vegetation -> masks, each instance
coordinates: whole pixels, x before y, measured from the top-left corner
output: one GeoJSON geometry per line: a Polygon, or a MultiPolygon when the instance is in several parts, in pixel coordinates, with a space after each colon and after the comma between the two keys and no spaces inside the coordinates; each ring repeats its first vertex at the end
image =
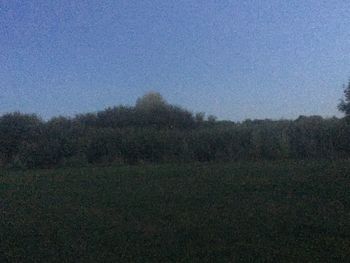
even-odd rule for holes
{"type": "MultiPolygon", "coordinates": [[[[169,104],[157,93],[150,93],[137,100],[136,106],[119,106],[94,113],[80,114],[73,118],[57,117],[44,121],[35,115],[11,113],[0,116],[0,166],[20,169],[0,169],[0,207],[1,211],[0,230],[0,262],[214,262],[345,262],[350,256],[350,224],[348,218],[350,211],[349,177],[350,163],[346,159],[350,157],[350,118],[324,118],[317,116],[301,116],[295,120],[247,120],[243,122],[219,121],[211,114],[206,118],[204,113],[192,113],[180,107],[169,104]],[[23,170],[29,168],[53,168],[59,169],[23,170]],[[115,164],[107,168],[95,165],[115,164]]],[[[350,83],[338,108],[348,117],[350,83]]]]}
{"type": "Polygon", "coordinates": [[[344,88],[344,96],[345,98],[341,100],[341,101],[338,106],[338,108],[341,112],[345,113],[346,116],[350,116],[350,81],[349,79],[348,86],[344,88]]]}
{"type": "Polygon", "coordinates": [[[112,167],[63,168],[54,170],[10,171],[0,171],[0,203],[1,209],[0,232],[0,262],[347,262],[350,256],[350,191],[349,161],[268,161],[202,164],[118,166],[112,167]]]}
{"type": "MultiPolygon", "coordinates": [[[[317,159],[327,159],[348,158],[350,154],[350,125],[349,120],[333,118],[327,119],[317,116],[306,117],[302,116],[295,120],[249,120],[239,123],[227,121],[217,121],[215,117],[211,115],[206,118],[204,113],[194,114],[180,107],[169,104],[163,99],[159,93],[150,93],[138,99],[135,106],[119,106],[94,113],[80,114],[73,118],[55,117],[48,121],[44,121],[35,115],[16,113],[6,114],[0,117],[0,167],[26,168],[68,166],[79,166],[91,164],[180,162],[194,162],[252,160],[317,159]]],[[[346,113],[349,103],[350,85],[345,91],[346,99],[340,103],[339,109],[346,113]]]]}

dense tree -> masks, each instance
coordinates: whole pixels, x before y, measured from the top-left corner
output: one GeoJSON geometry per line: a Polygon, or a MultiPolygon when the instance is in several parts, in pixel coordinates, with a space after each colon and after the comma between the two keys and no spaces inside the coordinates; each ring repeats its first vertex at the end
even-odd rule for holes
{"type": "Polygon", "coordinates": [[[164,98],[157,92],[150,92],[139,98],[136,102],[136,107],[137,109],[146,110],[151,110],[153,109],[166,107],[168,104],[164,98]]]}
{"type": "Polygon", "coordinates": [[[36,144],[40,139],[40,135],[42,134],[43,124],[42,120],[35,115],[29,114],[23,114],[16,112],[15,113],[5,114],[0,119],[0,155],[1,163],[6,164],[12,163],[14,162],[18,163],[19,156],[24,148],[32,147],[32,145],[36,144]]]}
{"type": "MultiPolygon", "coordinates": [[[[236,123],[229,121],[216,121],[216,117],[210,116],[206,119],[202,113],[194,115],[190,112],[182,108],[168,103],[157,93],[150,93],[137,100],[136,106],[118,106],[94,113],[79,114],[73,118],[55,117],[46,122],[34,115],[16,113],[6,114],[0,117],[0,166],[30,168],[69,165],[106,164],[112,163],[181,162],[199,161],[201,162],[218,161],[257,160],[345,158],[350,158],[350,122],[346,119],[324,119],[318,116],[301,116],[294,121],[290,120],[247,120],[241,123],[236,123]]],[[[346,98],[342,103],[345,114],[349,102],[347,90],[346,98]]]]}
{"type": "Polygon", "coordinates": [[[108,128],[101,128],[97,130],[92,130],[88,135],[88,143],[85,152],[88,162],[93,163],[110,163],[118,160],[121,161],[122,157],[121,158],[122,146],[122,134],[119,130],[108,128]]]}
{"type": "Polygon", "coordinates": [[[139,125],[139,120],[137,120],[137,116],[134,108],[133,107],[121,106],[117,106],[119,107],[108,108],[103,111],[98,112],[97,115],[96,126],[106,128],[108,127],[113,128],[118,128],[133,127],[139,125]]]}
{"type": "Polygon", "coordinates": [[[168,128],[172,129],[177,128],[181,128],[185,129],[194,127],[195,121],[192,113],[177,106],[168,104],[162,97],[159,93],[150,92],[137,100],[135,108],[137,116],[140,126],[144,127],[147,126],[160,129],[161,128],[168,128]]]}

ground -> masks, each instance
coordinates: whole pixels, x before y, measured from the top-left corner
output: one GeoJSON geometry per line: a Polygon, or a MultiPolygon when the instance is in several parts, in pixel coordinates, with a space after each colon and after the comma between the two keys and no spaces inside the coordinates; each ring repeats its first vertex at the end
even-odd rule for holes
{"type": "Polygon", "coordinates": [[[284,161],[280,162],[253,162],[194,164],[171,164],[107,167],[65,168],[53,170],[0,171],[0,262],[287,262],[346,262],[350,257],[350,161],[284,161]]]}

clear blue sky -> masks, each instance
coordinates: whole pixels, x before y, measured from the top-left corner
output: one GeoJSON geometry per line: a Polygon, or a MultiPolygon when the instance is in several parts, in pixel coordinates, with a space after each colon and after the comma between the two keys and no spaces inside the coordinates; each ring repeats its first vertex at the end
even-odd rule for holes
{"type": "Polygon", "coordinates": [[[294,118],[301,115],[341,116],[337,113],[336,106],[342,94],[342,87],[350,76],[350,1],[302,0],[289,1],[281,0],[240,1],[216,0],[197,1],[191,0],[161,0],[135,1],[93,0],[85,1],[57,0],[43,1],[0,0],[0,113],[18,110],[24,112],[34,112],[45,118],[57,115],[73,115],[77,113],[101,110],[108,106],[123,104],[132,105],[138,97],[150,90],[158,91],[171,103],[177,104],[196,112],[201,111],[216,115],[221,119],[241,120],[247,118],[294,118]]]}

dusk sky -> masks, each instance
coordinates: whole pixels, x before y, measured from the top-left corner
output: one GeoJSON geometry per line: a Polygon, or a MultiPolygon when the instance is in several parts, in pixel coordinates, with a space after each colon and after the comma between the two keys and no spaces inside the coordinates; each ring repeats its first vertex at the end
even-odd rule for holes
{"type": "Polygon", "coordinates": [[[177,104],[194,112],[204,112],[215,115],[220,119],[241,120],[245,119],[284,118],[295,118],[301,115],[341,116],[336,107],[342,95],[342,87],[350,76],[350,0],[309,0],[227,1],[161,0],[143,1],[91,0],[87,1],[47,0],[40,1],[0,0],[0,114],[15,111],[36,113],[46,119],[58,115],[72,116],[78,113],[98,111],[113,105],[133,105],[138,97],[149,91],[159,91],[169,103],[177,104]]]}

